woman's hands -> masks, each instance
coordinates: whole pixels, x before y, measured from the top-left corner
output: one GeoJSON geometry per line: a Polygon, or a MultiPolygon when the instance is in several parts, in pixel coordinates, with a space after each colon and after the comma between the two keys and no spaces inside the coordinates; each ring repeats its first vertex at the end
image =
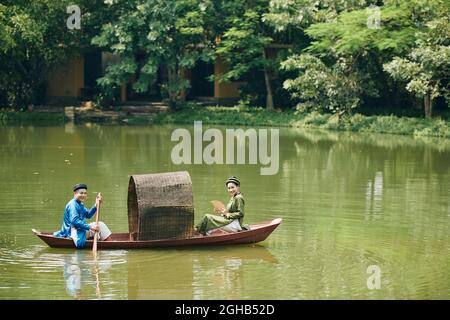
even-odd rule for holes
{"type": "Polygon", "coordinates": [[[223,208],[221,212],[221,215],[226,218],[229,218],[229,213],[225,211],[227,210],[224,208],[223,208]]]}

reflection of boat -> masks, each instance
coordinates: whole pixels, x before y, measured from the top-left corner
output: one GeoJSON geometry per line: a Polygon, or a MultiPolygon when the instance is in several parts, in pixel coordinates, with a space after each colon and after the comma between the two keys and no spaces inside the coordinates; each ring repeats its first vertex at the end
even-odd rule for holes
{"type": "MultiPolygon", "coordinates": [[[[249,230],[233,233],[224,233],[219,229],[213,230],[211,234],[207,236],[196,235],[188,238],[178,239],[139,240],[130,240],[130,233],[117,233],[111,235],[111,241],[98,241],[98,249],[133,249],[159,247],[197,246],[212,245],[247,244],[251,244],[263,241],[278,227],[282,220],[281,217],[273,220],[251,224],[249,230]]],[[[39,232],[33,229],[33,233],[46,243],[49,247],[64,248],[76,248],[71,238],[61,238],[55,237],[50,233],[39,232]]],[[[85,248],[92,248],[93,240],[87,240],[85,248]]]]}

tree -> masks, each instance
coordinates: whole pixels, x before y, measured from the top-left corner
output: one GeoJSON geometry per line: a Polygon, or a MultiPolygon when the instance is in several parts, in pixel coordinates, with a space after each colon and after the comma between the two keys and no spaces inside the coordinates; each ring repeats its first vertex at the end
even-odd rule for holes
{"type": "Polygon", "coordinates": [[[210,1],[188,0],[173,1],[165,0],[114,0],[109,3],[111,12],[119,12],[117,19],[103,25],[101,33],[92,39],[92,43],[106,49],[120,56],[120,62],[109,66],[104,77],[100,78],[98,82],[105,90],[117,88],[131,79],[136,79],[132,87],[135,92],[147,92],[156,79],[159,68],[165,66],[168,72],[168,80],[162,85],[162,89],[171,107],[176,110],[185,99],[186,91],[189,87],[189,83],[184,76],[184,71],[193,67],[198,60],[209,62],[214,59],[214,52],[212,46],[214,37],[208,28],[213,13],[214,7],[210,1]]]}
{"type": "MultiPolygon", "coordinates": [[[[219,45],[216,51],[219,56],[229,63],[230,70],[216,78],[220,81],[245,81],[249,87],[256,80],[254,75],[261,73],[264,79],[265,100],[266,110],[274,110],[273,90],[272,86],[271,75],[276,68],[277,62],[268,57],[266,47],[274,41],[273,29],[263,21],[263,15],[268,12],[268,1],[256,0],[248,1],[230,1],[229,6],[233,5],[232,13],[226,21],[226,25],[219,45]]],[[[252,92],[257,95],[260,92],[252,92]]]]}
{"type": "Polygon", "coordinates": [[[406,89],[420,98],[424,98],[424,113],[427,118],[432,118],[433,100],[439,96],[443,96],[450,106],[449,82],[450,84],[450,15],[447,10],[442,17],[434,19],[427,24],[428,29],[424,32],[419,33],[416,45],[406,58],[399,57],[395,57],[391,62],[384,64],[384,70],[388,72],[394,79],[398,80],[407,81],[406,89]]]}
{"type": "MultiPolygon", "coordinates": [[[[340,99],[340,103],[347,101],[348,105],[341,105],[338,109],[348,112],[369,100],[381,97],[387,105],[392,94],[393,87],[389,78],[383,70],[383,64],[391,60],[396,56],[405,56],[414,45],[417,32],[423,29],[430,16],[434,15],[437,8],[442,7],[442,2],[438,0],[415,0],[411,1],[400,0],[387,2],[386,6],[376,7],[380,15],[380,25],[370,26],[368,22],[372,13],[366,8],[340,12],[336,19],[320,23],[314,23],[304,31],[312,40],[310,45],[301,52],[320,59],[322,64],[310,58],[301,59],[294,54],[284,66],[294,70],[294,64],[298,62],[299,78],[285,83],[285,87],[294,92],[299,91],[301,86],[314,86],[323,81],[322,76],[326,74],[327,81],[336,81],[329,86],[341,89],[340,96],[346,98],[340,99]],[[304,64],[313,62],[313,70],[317,70],[318,65],[322,73],[308,71],[304,64]],[[300,79],[311,83],[300,85],[300,79]],[[295,90],[294,83],[299,84],[299,89],[295,90]]],[[[335,97],[335,92],[331,90],[322,90],[322,94],[328,96],[321,101],[332,101],[335,97]]],[[[308,98],[305,94],[294,94],[293,98],[308,98]]],[[[319,105],[323,109],[330,109],[329,105],[319,105]]],[[[315,100],[309,97],[310,101],[309,106],[315,100]]]]}
{"type": "Polygon", "coordinates": [[[68,18],[67,7],[73,2],[69,0],[54,1],[50,0],[18,0],[14,1],[3,1],[0,5],[0,106],[9,106],[14,108],[23,109],[30,105],[44,102],[46,86],[46,75],[52,67],[78,54],[89,42],[92,35],[89,31],[94,30],[99,21],[98,17],[101,11],[96,8],[103,0],[81,0],[77,2],[82,12],[82,30],[68,30],[66,22],[68,18]]]}
{"type": "Polygon", "coordinates": [[[297,109],[304,110],[312,109],[336,113],[339,117],[345,113],[350,113],[352,109],[356,108],[359,103],[360,88],[356,79],[354,73],[349,72],[349,66],[344,59],[340,59],[333,68],[329,68],[318,58],[308,54],[304,54],[291,57],[282,63],[281,67],[288,71],[298,71],[299,76],[293,79],[289,79],[284,82],[284,88],[292,93],[292,97],[301,99],[297,109]]]}
{"type": "Polygon", "coordinates": [[[288,0],[270,0],[269,12],[264,14],[264,21],[273,27],[278,31],[282,31],[290,29],[303,30],[315,23],[336,21],[338,15],[342,12],[348,12],[353,10],[365,8],[372,4],[375,4],[379,1],[373,0],[288,0]]]}
{"type": "Polygon", "coordinates": [[[25,107],[33,101],[33,92],[42,81],[42,61],[40,58],[44,54],[43,50],[44,36],[41,25],[27,12],[17,5],[8,4],[6,5],[0,4],[0,37],[1,41],[0,58],[0,102],[2,106],[21,107],[25,107]]]}

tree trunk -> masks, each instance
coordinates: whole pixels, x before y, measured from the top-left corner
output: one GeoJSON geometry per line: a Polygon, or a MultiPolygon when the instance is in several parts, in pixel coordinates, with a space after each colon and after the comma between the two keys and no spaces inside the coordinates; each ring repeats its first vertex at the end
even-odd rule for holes
{"type": "MultiPolygon", "coordinates": [[[[178,66],[177,75],[178,76],[177,80],[179,83],[183,80],[181,79],[185,79],[185,71],[183,68],[179,67],[178,66]]],[[[178,95],[178,97],[179,101],[184,102],[186,101],[186,91],[185,89],[181,89],[178,95]]]]}
{"type": "MultiPolygon", "coordinates": [[[[264,74],[266,90],[267,93],[266,98],[266,109],[270,111],[274,110],[274,106],[273,99],[272,90],[270,80],[269,73],[266,66],[264,66],[264,74]]],[[[263,47],[263,56],[265,60],[267,59],[265,50],[263,47]]]]}
{"type": "Polygon", "coordinates": [[[425,117],[429,119],[432,118],[432,100],[431,95],[432,94],[428,93],[424,96],[424,103],[425,117]]]}
{"type": "Polygon", "coordinates": [[[181,80],[182,78],[181,73],[181,69],[176,65],[168,68],[168,81],[166,85],[168,100],[169,105],[172,110],[178,110],[182,105],[185,100],[185,91],[181,87],[181,80]]]}

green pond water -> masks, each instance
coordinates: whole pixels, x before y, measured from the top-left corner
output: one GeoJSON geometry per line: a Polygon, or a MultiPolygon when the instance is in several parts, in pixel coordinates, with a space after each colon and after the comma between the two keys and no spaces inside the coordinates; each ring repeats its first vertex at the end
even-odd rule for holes
{"type": "MultiPolygon", "coordinates": [[[[174,165],[170,153],[176,144],[169,139],[176,126],[120,126],[70,125],[54,127],[1,127],[0,135],[0,299],[450,299],[450,140],[435,140],[389,135],[356,134],[283,129],[279,130],[279,169],[276,175],[260,175],[261,164],[210,165],[206,164],[174,165]],[[281,217],[283,222],[268,239],[257,245],[247,245],[141,250],[100,250],[95,259],[89,250],[52,249],[32,234],[31,228],[47,231],[57,231],[61,224],[64,206],[72,197],[71,187],[80,181],[89,185],[87,207],[93,205],[96,191],[101,191],[104,199],[100,216],[114,232],[128,232],[127,196],[129,175],[187,170],[192,178],[196,223],[204,213],[211,212],[210,200],[229,201],[224,182],[231,174],[239,177],[246,202],[246,224],[281,217]]],[[[192,132],[194,124],[183,126],[192,132]]],[[[225,127],[211,126],[225,132],[225,127]]]]}

